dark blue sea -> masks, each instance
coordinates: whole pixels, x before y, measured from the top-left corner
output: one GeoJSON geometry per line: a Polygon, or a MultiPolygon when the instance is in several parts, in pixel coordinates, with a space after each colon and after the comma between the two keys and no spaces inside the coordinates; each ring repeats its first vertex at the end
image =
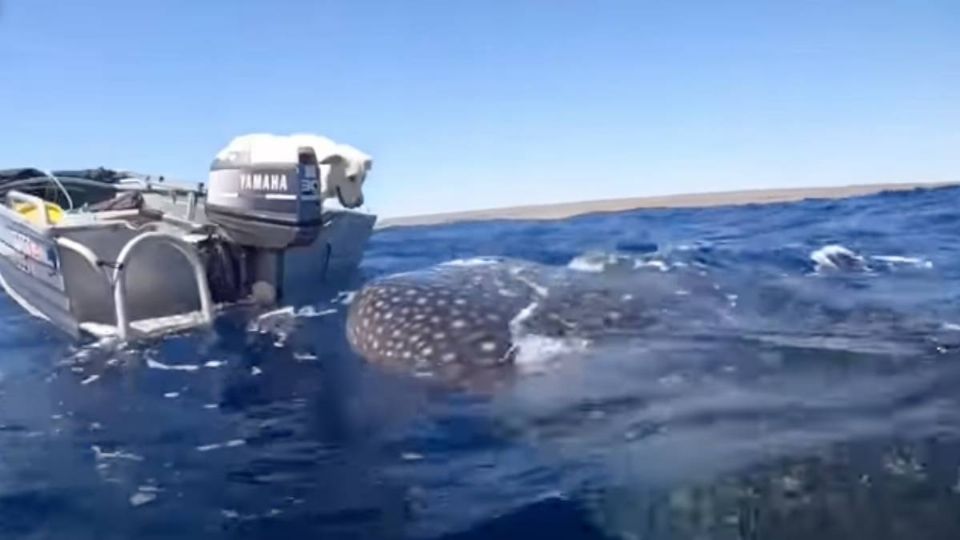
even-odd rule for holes
{"type": "Polygon", "coordinates": [[[251,325],[254,318],[241,309],[223,314],[212,331],[194,332],[124,349],[112,343],[73,343],[5,298],[0,299],[0,538],[106,540],[109,539],[522,538],[523,537],[608,539],[960,539],[960,189],[934,189],[832,201],[591,215],[560,221],[487,221],[430,227],[390,228],[375,233],[359,274],[320,284],[296,283],[293,311],[251,325]],[[548,265],[641,296],[652,276],[694,276],[711,291],[711,304],[702,303],[699,290],[675,290],[675,306],[648,315],[662,322],[656,332],[624,333],[575,351],[531,350],[524,368],[493,389],[464,389],[371,364],[354,355],[344,337],[346,306],[366,280],[452,261],[497,255],[548,265]],[[718,304],[723,313],[681,307],[718,304]]]}

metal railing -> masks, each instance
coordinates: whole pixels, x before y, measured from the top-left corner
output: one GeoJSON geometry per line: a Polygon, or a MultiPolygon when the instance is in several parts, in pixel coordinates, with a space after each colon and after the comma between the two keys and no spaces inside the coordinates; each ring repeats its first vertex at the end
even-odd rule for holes
{"type": "Polygon", "coordinates": [[[152,231],[141,234],[128,241],[121,250],[117,260],[113,276],[114,299],[116,310],[117,328],[119,336],[122,340],[127,340],[130,333],[130,322],[128,318],[126,302],[126,277],[125,270],[127,262],[138,247],[148,240],[155,239],[166,243],[179,251],[189,263],[194,273],[200,304],[201,324],[208,325],[212,323],[213,317],[213,303],[206,275],[205,268],[194,250],[183,240],[167,233],[152,231]]]}
{"type": "Polygon", "coordinates": [[[139,247],[148,241],[153,240],[162,242],[173,247],[186,259],[192,270],[195,278],[200,306],[200,325],[208,325],[212,323],[214,315],[214,307],[204,266],[194,250],[188,243],[177,237],[164,232],[151,231],[140,234],[128,241],[121,250],[116,261],[108,265],[98,258],[94,252],[86,246],[69,238],[59,237],[56,240],[59,246],[71,250],[83,258],[96,271],[102,273],[113,291],[116,317],[116,329],[119,339],[126,341],[131,337],[131,323],[127,306],[126,275],[125,271],[127,263],[139,247]],[[112,276],[107,269],[108,266],[114,267],[112,276]]]}
{"type": "Polygon", "coordinates": [[[59,246],[66,248],[76,253],[89,263],[94,270],[102,273],[109,283],[112,279],[106,268],[91,249],[83,244],[68,238],[62,237],[57,237],[56,241],[59,246]]]}

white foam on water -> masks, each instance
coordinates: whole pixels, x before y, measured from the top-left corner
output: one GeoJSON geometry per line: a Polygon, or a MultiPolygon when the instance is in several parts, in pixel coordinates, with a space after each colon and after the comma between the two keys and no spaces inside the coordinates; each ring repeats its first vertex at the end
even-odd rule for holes
{"type": "Polygon", "coordinates": [[[312,353],[304,352],[293,352],[293,358],[298,361],[310,361],[317,360],[317,355],[312,353]]]}
{"type": "Polygon", "coordinates": [[[514,355],[514,364],[520,369],[528,372],[541,370],[550,360],[560,355],[584,350],[588,344],[586,340],[574,338],[561,338],[544,336],[527,332],[523,327],[523,323],[533,315],[539,306],[538,302],[534,301],[519,312],[509,323],[512,345],[511,351],[514,355]]]}
{"type": "Polygon", "coordinates": [[[960,331],[960,324],[950,323],[944,323],[943,322],[942,327],[944,330],[955,331],[960,331]]]}
{"type": "Polygon", "coordinates": [[[257,366],[253,366],[251,369],[251,375],[256,376],[261,374],[262,373],[262,369],[257,366]]]}
{"type": "Polygon", "coordinates": [[[585,257],[576,257],[568,263],[567,267],[572,270],[576,271],[592,273],[602,273],[606,267],[605,262],[600,260],[591,260],[585,257]]]}
{"type": "Polygon", "coordinates": [[[296,316],[296,310],[291,306],[287,306],[260,314],[257,318],[252,320],[247,326],[247,330],[251,332],[262,332],[271,325],[290,320],[296,316]]]}
{"type": "Polygon", "coordinates": [[[223,366],[227,363],[223,361],[211,360],[209,361],[205,362],[204,367],[211,368],[218,368],[223,366]]]}
{"type": "Polygon", "coordinates": [[[865,260],[862,256],[839,244],[830,244],[814,251],[810,254],[810,258],[815,264],[815,271],[820,272],[827,270],[868,270],[865,260]]]}
{"type": "Polygon", "coordinates": [[[669,268],[665,262],[658,260],[646,260],[627,254],[612,252],[588,252],[574,258],[567,264],[567,268],[571,270],[590,273],[601,273],[618,270],[634,270],[647,267],[653,267],[666,272],[669,268]]]}
{"type": "Polygon", "coordinates": [[[661,260],[657,259],[642,261],[644,260],[638,260],[634,262],[634,269],[647,268],[652,268],[660,270],[662,272],[666,272],[670,270],[670,266],[665,262],[661,260]]]}
{"type": "Polygon", "coordinates": [[[337,309],[332,309],[318,310],[313,306],[310,305],[299,308],[296,312],[296,316],[299,317],[311,318],[316,317],[321,317],[337,313],[337,309]]]}
{"type": "Polygon", "coordinates": [[[132,506],[137,507],[147,504],[154,501],[157,497],[156,493],[148,492],[138,491],[130,497],[129,501],[132,506]]]}
{"type": "Polygon", "coordinates": [[[162,396],[169,399],[173,399],[179,397],[179,392],[167,392],[162,396]]]}
{"type": "MultiPolygon", "coordinates": [[[[83,363],[89,360],[95,353],[102,352],[117,352],[122,351],[124,343],[114,336],[98,337],[95,341],[84,344],[76,349],[63,360],[67,362],[83,363]]],[[[116,359],[110,359],[115,363],[120,361],[116,359]]]]}
{"type": "Polygon", "coordinates": [[[134,494],[129,499],[131,505],[136,507],[151,503],[157,498],[159,493],[163,490],[154,485],[147,484],[139,486],[134,494]]]}
{"type": "Polygon", "coordinates": [[[538,295],[542,297],[547,297],[549,293],[549,289],[532,281],[521,275],[517,274],[515,276],[517,280],[523,282],[528,286],[538,295]]]}
{"type": "Polygon", "coordinates": [[[279,346],[283,346],[282,341],[298,324],[299,319],[322,317],[335,314],[339,311],[335,308],[319,309],[311,304],[298,308],[287,306],[263,313],[248,323],[247,331],[252,333],[273,334],[280,337],[281,342],[279,346]]]}
{"type": "Polygon", "coordinates": [[[522,330],[522,324],[531,317],[539,306],[538,301],[534,301],[517,313],[508,325],[511,333],[514,338],[521,334],[522,330]]]}
{"type": "Polygon", "coordinates": [[[98,445],[94,445],[90,447],[94,452],[96,460],[122,459],[134,461],[142,461],[145,459],[138,455],[117,450],[112,452],[103,451],[98,445]]]}
{"type": "Polygon", "coordinates": [[[478,266],[494,264],[502,262],[501,259],[493,257],[472,257],[474,258],[458,259],[452,260],[440,263],[440,266],[478,266]]]}
{"type": "Polygon", "coordinates": [[[553,359],[562,355],[584,351],[589,345],[588,340],[576,338],[561,338],[551,337],[534,334],[527,334],[514,339],[515,356],[514,363],[523,372],[539,372],[553,359]]]}
{"type": "Polygon", "coordinates": [[[263,313],[257,317],[257,321],[265,321],[277,317],[287,316],[291,316],[295,314],[295,308],[292,306],[287,306],[279,308],[263,313]]]}
{"type": "Polygon", "coordinates": [[[92,375],[88,377],[81,381],[81,385],[87,385],[92,383],[99,379],[101,377],[98,375],[92,375]]]}
{"type": "Polygon", "coordinates": [[[247,328],[248,332],[262,333],[281,332],[285,330],[293,324],[297,317],[297,310],[292,306],[286,306],[262,314],[249,322],[247,328]]]}
{"type": "Polygon", "coordinates": [[[169,364],[165,364],[149,358],[147,358],[146,363],[149,368],[163,370],[171,370],[193,372],[200,369],[199,365],[187,364],[179,364],[173,365],[169,364]]]}
{"type": "Polygon", "coordinates": [[[933,268],[933,264],[930,260],[914,257],[891,255],[880,255],[878,256],[872,256],[871,259],[893,265],[900,265],[911,266],[919,268],[929,269],[933,268]]]}
{"type": "Polygon", "coordinates": [[[230,448],[237,447],[245,445],[245,441],[242,439],[235,439],[227,441],[220,443],[215,443],[199,446],[195,449],[200,452],[208,452],[214,450],[225,448],[230,448]]]}

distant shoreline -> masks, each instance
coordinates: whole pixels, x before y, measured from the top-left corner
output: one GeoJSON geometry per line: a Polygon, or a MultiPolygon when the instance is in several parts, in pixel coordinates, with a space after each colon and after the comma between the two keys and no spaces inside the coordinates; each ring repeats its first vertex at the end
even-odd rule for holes
{"type": "Polygon", "coordinates": [[[505,219],[532,220],[547,220],[562,219],[586,214],[618,212],[641,209],[674,208],[699,208],[721,206],[794,202],[810,199],[838,199],[890,192],[960,186],[960,182],[918,183],[869,184],[828,187],[764,189],[662,196],[624,198],[523,206],[456,212],[441,213],[383,219],[378,221],[377,228],[431,225],[470,221],[505,219]]]}

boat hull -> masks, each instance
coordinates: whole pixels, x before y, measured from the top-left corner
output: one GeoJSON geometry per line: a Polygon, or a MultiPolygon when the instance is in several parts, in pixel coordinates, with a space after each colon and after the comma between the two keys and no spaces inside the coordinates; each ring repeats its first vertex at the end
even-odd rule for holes
{"type": "Polygon", "coordinates": [[[32,315],[44,319],[73,336],[78,336],[77,322],[71,311],[71,303],[65,287],[65,283],[59,251],[52,239],[30,227],[17,221],[6,208],[0,208],[0,285],[11,299],[32,315]]]}
{"type": "MultiPolygon", "coordinates": [[[[0,284],[11,299],[31,314],[46,320],[74,338],[81,337],[92,326],[109,327],[117,325],[112,285],[107,277],[113,269],[96,269],[76,252],[59,247],[50,230],[32,227],[8,208],[0,206],[0,284]]],[[[283,255],[282,287],[284,294],[279,303],[303,301],[325,281],[342,277],[356,271],[376,222],[375,216],[352,211],[332,209],[325,212],[325,224],[315,242],[307,246],[286,250],[283,255]]],[[[182,257],[172,247],[160,243],[142,248],[125,267],[128,313],[132,320],[145,320],[198,310],[200,306],[196,291],[196,282],[188,265],[174,262],[182,257]]],[[[139,232],[117,228],[57,233],[91,248],[103,261],[114,261],[123,247],[139,232]]]]}

